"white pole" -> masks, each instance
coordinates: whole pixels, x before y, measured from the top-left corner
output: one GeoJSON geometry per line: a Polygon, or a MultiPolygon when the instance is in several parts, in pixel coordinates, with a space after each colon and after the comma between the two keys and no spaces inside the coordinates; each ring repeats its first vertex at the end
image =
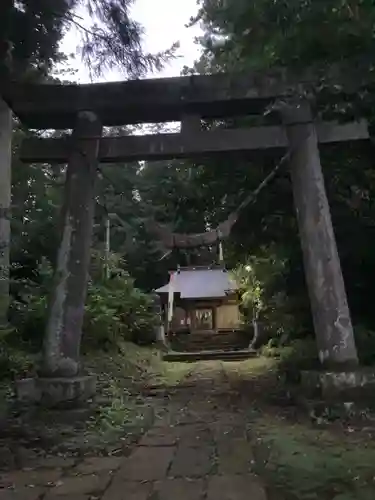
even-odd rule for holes
{"type": "Polygon", "coordinates": [[[219,241],[219,263],[222,264],[223,264],[224,260],[223,249],[222,243],[223,242],[219,241]]]}
{"type": "Polygon", "coordinates": [[[106,233],[105,238],[105,270],[106,278],[109,279],[110,275],[109,261],[110,253],[110,220],[109,215],[106,219],[105,228],[106,233]]]}
{"type": "Polygon", "coordinates": [[[168,325],[168,331],[170,330],[170,326],[172,321],[173,315],[174,294],[174,289],[175,273],[171,273],[170,275],[170,279],[168,291],[168,309],[167,313],[168,325]]]}
{"type": "Polygon", "coordinates": [[[223,247],[221,237],[222,239],[222,235],[220,229],[217,234],[218,238],[218,242],[219,258],[219,264],[222,265],[223,265],[224,261],[223,247]]]}

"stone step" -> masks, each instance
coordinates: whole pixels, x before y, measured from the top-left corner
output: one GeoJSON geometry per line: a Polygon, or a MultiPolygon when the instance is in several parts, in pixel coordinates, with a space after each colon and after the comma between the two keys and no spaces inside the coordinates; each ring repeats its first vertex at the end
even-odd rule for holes
{"type": "Polygon", "coordinates": [[[244,350],[245,345],[235,345],[231,344],[223,345],[218,345],[213,343],[209,344],[193,345],[180,345],[175,347],[178,352],[190,352],[190,353],[206,351],[218,351],[218,350],[227,352],[230,351],[237,351],[244,350]]]}
{"type": "Polygon", "coordinates": [[[238,332],[227,332],[218,334],[193,333],[188,335],[178,335],[171,338],[170,341],[172,347],[175,351],[182,352],[220,351],[226,351],[243,350],[247,348],[249,343],[248,337],[242,333],[238,332]]]}
{"type": "Polygon", "coordinates": [[[192,362],[204,360],[238,361],[243,360],[249,359],[257,356],[256,351],[247,349],[245,350],[238,350],[224,351],[214,350],[208,351],[186,352],[169,352],[163,354],[163,360],[167,362],[192,362]]]}

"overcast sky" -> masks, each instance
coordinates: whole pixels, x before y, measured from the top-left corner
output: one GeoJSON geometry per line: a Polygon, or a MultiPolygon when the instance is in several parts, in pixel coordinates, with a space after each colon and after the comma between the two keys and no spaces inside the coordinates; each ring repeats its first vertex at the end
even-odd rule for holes
{"type": "MultiPolygon", "coordinates": [[[[202,34],[199,27],[188,28],[184,27],[189,21],[190,17],[194,16],[198,10],[196,0],[136,0],[132,12],[133,18],[144,26],[146,32],[145,43],[145,51],[154,53],[170,47],[174,42],[179,41],[181,46],[178,52],[180,57],[165,67],[164,71],[153,76],[161,77],[178,76],[184,65],[191,66],[199,55],[199,47],[194,43],[194,39],[202,34]]],[[[73,27],[63,40],[62,49],[65,53],[74,53],[79,42],[79,34],[73,27]]],[[[90,82],[90,74],[82,64],[78,55],[74,63],[68,63],[78,70],[75,79],[82,83],[90,82]]],[[[121,80],[121,74],[114,72],[94,81],[121,80]]]]}

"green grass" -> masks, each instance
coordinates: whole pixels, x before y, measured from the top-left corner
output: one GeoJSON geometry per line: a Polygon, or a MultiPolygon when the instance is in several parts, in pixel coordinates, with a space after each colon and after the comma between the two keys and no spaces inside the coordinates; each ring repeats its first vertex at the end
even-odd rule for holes
{"type": "Polygon", "coordinates": [[[278,361],[272,358],[264,357],[254,357],[240,362],[226,363],[227,371],[236,373],[242,379],[255,379],[275,372],[278,364],[278,361]]]}
{"type": "Polygon", "coordinates": [[[180,383],[188,376],[190,372],[192,367],[189,363],[163,363],[159,368],[159,372],[156,378],[157,382],[167,387],[172,387],[176,386],[180,383]]]}
{"type": "Polygon", "coordinates": [[[154,385],[161,385],[172,386],[177,384],[187,376],[191,368],[189,364],[181,363],[163,363],[160,351],[152,347],[141,347],[131,343],[123,342],[120,347],[119,352],[113,353],[102,353],[94,355],[90,355],[87,359],[88,364],[92,371],[98,374],[109,375],[112,380],[115,379],[126,385],[133,384],[154,385]]]}
{"type": "Polygon", "coordinates": [[[250,432],[253,438],[259,472],[266,481],[278,500],[375,500],[375,441],[365,428],[355,431],[332,423],[323,428],[317,427],[302,410],[280,406],[271,402],[268,397],[271,392],[284,393],[286,388],[277,378],[278,360],[261,357],[234,364],[225,364],[226,373],[232,381],[249,382],[245,385],[249,399],[250,432]]]}
{"type": "Polygon", "coordinates": [[[306,424],[297,424],[293,425],[276,417],[264,416],[255,423],[254,429],[258,439],[258,444],[269,451],[264,470],[269,482],[278,489],[287,494],[286,498],[302,500],[322,499],[327,500],[369,500],[375,498],[375,444],[363,436],[352,436],[345,434],[336,435],[330,430],[313,429],[306,424]]]}
{"type": "Polygon", "coordinates": [[[118,352],[92,354],[87,357],[86,364],[98,377],[98,392],[108,400],[100,406],[95,419],[91,423],[93,428],[104,434],[120,432],[126,427],[137,426],[141,427],[148,418],[151,410],[157,414],[161,411],[156,400],[152,402],[142,394],[142,389],[153,387],[175,387],[189,374],[190,368],[189,364],[177,363],[163,363],[160,351],[152,347],[141,347],[125,342],[120,345],[118,352]]]}

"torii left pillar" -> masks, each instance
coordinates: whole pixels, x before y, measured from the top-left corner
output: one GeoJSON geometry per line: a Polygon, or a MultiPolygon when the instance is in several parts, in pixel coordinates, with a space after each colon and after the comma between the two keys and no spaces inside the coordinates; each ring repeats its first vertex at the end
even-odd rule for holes
{"type": "MultiPolygon", "coordinates": [[[[34,393],[31,399],[44,401],[51,404],[85,400],[92,396],[95,391],[95,379],[81,372],[80,361],[80,351],[90,259],[95,201],[95,189],[100,141],[102,134],[102,124],[96,115],[90,111],[79,113],[71,142],[72,148],[66,175],[65,194],[61,215],[60,241],[56,262],[54,284],[50,299],[48,320],[44,340],[43,361],[39,379],[34,379],[34,393]]],[[[21,396],[26,396],[27,383],[21,396]]]]}

